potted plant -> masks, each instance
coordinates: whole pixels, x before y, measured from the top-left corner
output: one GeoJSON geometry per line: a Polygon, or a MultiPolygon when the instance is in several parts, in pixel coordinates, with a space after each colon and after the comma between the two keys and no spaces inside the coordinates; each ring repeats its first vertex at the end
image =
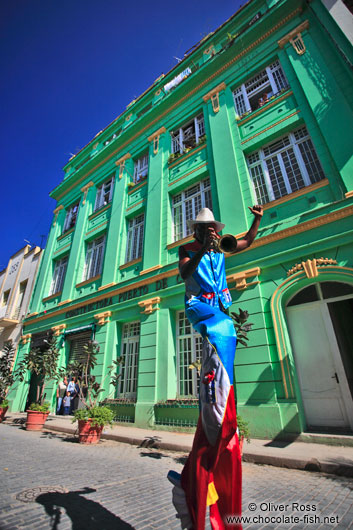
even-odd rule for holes
{"type": "Polygon", "coordinates": [[[107,377],[111,377],[110,384],[116,387],[119,380],[120,374],[111,375],[112,370],[122,362],[121,359],[114,361],[112,365],[108,367],[108,371],[107,375],[100,384],[96,381],[96,377],[90,373],[97,364],[97,355],[100,349],[98,343],[94,341],[90,341],[83,348],[85,353],[83,362],[76,362],[68,366],[68,371],[75,376],[81,381],[79,398],[80,396],[81,407],[74,411],[74,417],[73,422],[78,421],[79,439],[79,443],[90,444],[94,444],[99,442],[104,425],[112,425],[114,416],[112,411],[109,407],[98,404],[100,395],[104,390],[102,386],[107,377]]]}
{"type": "Polygon", "coordinates": [[[9,388],[14,382],[14,377],[12,371],[12,363],[14,356],[15,351],[12,341],[8,341],[3,345],[3,350],[0,354],[0,424],[5,417],[8,407],[9,403],[7,399],[7,395],[9,388]]]}
{"type": "Polygon", "coordinates": [[[15,371],[15,378],[24,381],[25,375],[28,371],[37,378],[36,401],[30,405],[27,412],[26,430],[41,430],[49,414],[50,408],[50,404],[45,401],[46,395],[44,391],[47,382],[52,381],[57,381],[64,376],[64,370],[58,367],[58,361],[60,353],[55,336],[50,336],[45,342],[45,348],[42,350],[38,348],[32,348],[25,354],[23,359],[19,363],[15,371]]]}

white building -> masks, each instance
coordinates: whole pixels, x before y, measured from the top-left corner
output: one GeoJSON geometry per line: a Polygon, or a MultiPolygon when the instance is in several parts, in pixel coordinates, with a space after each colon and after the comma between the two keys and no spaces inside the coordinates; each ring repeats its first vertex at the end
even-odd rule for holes
{"type": "Polygon", "coordinates": [[[17,348],[22,332],[22,321],[26,314],[39,265],[42,253],[42,249],[37,246],[31,249],[31,245],[27,245],[10,257],[7,267],[0,272],[0,352],[5,342],[12,340],[17,348]]]}

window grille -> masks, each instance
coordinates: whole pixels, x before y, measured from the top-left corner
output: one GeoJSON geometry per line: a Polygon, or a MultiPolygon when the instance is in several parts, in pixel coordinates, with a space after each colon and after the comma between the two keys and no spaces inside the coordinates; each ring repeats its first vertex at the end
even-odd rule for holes
{"type": "Polygon", "coordinates": [[[94,211],[111,202],[113,193],[114,178],[112,177],[107,181],[97,188],[97,192],[95,204],[94,209],[94,211]]]}
{"type": "Polygon", "coordinates": [[[246,112],[250,112],[255,110],[267,102],[270,97],[287,88],[289,85],[278,59],[276,61],[237,88],[233,92],[233,99],[237,115],[240,117],[246,112]],[[266,96],[266,101],[260,101],[266,96]]]}
{"type": "Polygon", "coordinates": [[[61,291],[63,287],[66,270],[68,261],[68,256],[56,261],[55,264],[53,276],[50,289],[49,296],[61,291]]]}
{"type": "Polygon", "coordinates": [[[205,134],[205,127],[203,114],[200,114],[192,120],[182,127],[176,130],[171,133],[171,141],[172,139],[171,151],[172,153],[183,152],[185,148],[192,148],[196,146],[199,141],[200,137],[205,134]]]}
{"type": "Polygon", "coordinates": [[[103,258],[105,243],[105,236],[103,236],[91,242],[87,246],[86,257],[84,270],[83,281],[94,277],[102,273],[103,258]]]}
{"type": "Polygon", "coordinates": [[[79,202],[67,209],[64,225],[63,232],[65,232],[69,230],[74,227],[76,223],[79,206],[79,202]]]}
{"type": "Polygon", "coordinates": [[[68,364],[74,363],[78,363],[85,364],[87,360],[87,354],[85,351],[84,347],[88,344],[91,339],[91,332],[84,332],[80,333],[74,334],[74,338],[70,339],[70,343],[69,360],[68,364]]]}
{"type": "Polygon", "coordinates": [[[322,180],[325,176],[311,139],[305,127],[303,127],[295,131],[266,146],[261,150],[248,156],[247,159],[249,170],[255,194],[259,204],[263,204],[279,198],[318,181],[322,180]]]}
{"type": "Polygon", "coordinates": [[[187,225],[187,221],[195,218],[200,210],[202,208],[206,207],[212,210],[212,199],[211,194],[210,179],[208,178],[174,196],[172,200],[172,212],[174,231],[174,241],[177,241],[191,234],[192,233],[187,225]]]}
{"type": "Polygon", "coordinates": [[[203,340],[200,334],[193,329],[186,316],[184,310],[177,313],[177,356],[178,378],[178,395],[185,397],[194,397],[198,396],[199,390],[199,375],[196,368],[192,369],[189,368],[192,363],[197,361],[201,362],[202,354],[202,344],[203,340]]]}
{"type": "Polygon", "coordinates": [[[118,388],[119,397],[132,398],[136,398],[137,386],[138,364],[140,333],[140,323],[139,321],[124,324],[122,332],[122,340],[121,351],[122,363],[120,366],[120,376],[118,388]]]}
{"type": "Polygon", "coordinates": [[[143,248],[144,228],[144,214],[142,214],[129,220],[128,224],[127,245],[126,256],[125,263],[141,257],[143,248]]]}
{"type": "Polygon", "coordinates": [[[134,175],[133,179],[134,183],[137,183],[147,177],[148,173],[148,154],[146,154],[141,157],[135,161],[134,170],[134,175]]]}

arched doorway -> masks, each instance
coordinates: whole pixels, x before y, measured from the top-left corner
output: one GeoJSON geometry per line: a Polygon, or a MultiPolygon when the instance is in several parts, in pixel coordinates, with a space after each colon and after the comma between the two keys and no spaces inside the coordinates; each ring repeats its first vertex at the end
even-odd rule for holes
{"type": "Polygon", "coordinates": [[[286,311],[289,331],[298,379],[302,397],[306,420],[307,428],[313,430],[353,430],[353,287],[348,284],[337,282],[328,281],[309,285],[293,296],[287,304],[286,311]]]}

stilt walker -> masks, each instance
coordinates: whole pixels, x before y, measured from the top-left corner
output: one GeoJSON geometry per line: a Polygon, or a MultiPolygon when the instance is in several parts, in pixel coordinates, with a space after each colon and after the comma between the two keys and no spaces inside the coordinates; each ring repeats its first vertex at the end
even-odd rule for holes
{"type": "MultiPolygon", "coordinates": [[[[186,314],[193,327],[203,336],[202,361],[200,380],[200,415],[191,451],[181,475],[173,471],[169,471],[168,478],[173,484],[173,502],[182,527],[191,530],[205,530],[206,507],[210,506],[210,521],[213,530],[223,530],[227,528],[226,516],[241,515],[241,458],[237,433],[236,412],[233,384],[233,370],[236,345],[236,333],[232,320],[226,313],[232,302],[226,281],[224,257],[219,233],[225,225],[215,220],[213,214],[207,207],[198,212],[196,219],[187,221],[189,228],[194,231],[195,241],[179,248],[179,269],[186,286],[185,308],[186,314]]],[[[232,243],[231,253],[239,252],[250,246],[255,239],[263,212],[262,207],[257,205],[249,209],[255,217],[251,227],[243,239],[232,243]]],[[[232,524],[231,529],[242,527],[232,524]]]]}

